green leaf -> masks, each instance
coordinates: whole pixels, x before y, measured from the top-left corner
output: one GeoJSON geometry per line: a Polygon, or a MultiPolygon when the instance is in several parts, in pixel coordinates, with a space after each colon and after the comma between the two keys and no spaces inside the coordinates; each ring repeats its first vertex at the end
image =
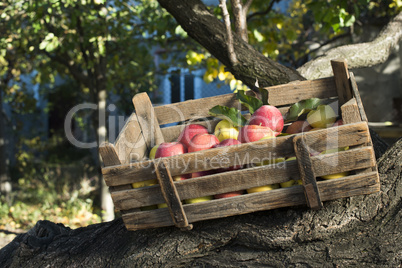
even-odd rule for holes
{"type": "Polygon", "coordinates": [[[240,126],[245,126],[247,122],[247,121],[238,109],[234,108],[235,107],[230,108],[226,106],[216,105],[218,106],[215,106],[209,110],[209,114],[216,117],[230,121],[235,127],[240,126]]]}
{"type": "Polygon", "coordinates": [[[322,104],[321,100],[318,98],[311,98],[309,99],[303,100],[296,103],[291,106],[285,117],[285,122],[295,121],[297,120],[299,116],[317,108],[319,106],[318,105],[322,104]]]}
{"type": "Polygon", "coordinates": [[[259,99],[255,97],[246,95],[244,90],[238,90],[236,96],[240,103],[244,105],[248,108],[250,113],[253,114],[256,110],[262,106],[263,106],[263,102],[259,99]]]}

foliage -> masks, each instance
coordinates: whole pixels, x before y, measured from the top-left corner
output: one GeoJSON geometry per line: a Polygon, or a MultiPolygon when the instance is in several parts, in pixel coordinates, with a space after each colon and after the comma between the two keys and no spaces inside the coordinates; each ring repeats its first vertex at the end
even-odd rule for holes
{"type": "Polygon", "coordinates": [[[55,222],[59,222],[71,227],[82,227],[93,223],[100,222],[99,212],[94,211],[93,202],[98,178],[89,176],[94,173],[93,164],[87,161],[69,162],[71,164],[52,164],[47,161],[43,161],[42,154],[48,151],[49,144],[42,142],[38,136],[31,139],[25,139],[21,147],[31,148],[31,150],[19,150],[16,166],[13,171],[15,180],[14,190],[11,197],[7,200],[3,197],[0,201],[0,229],[29,229],[39,220],[47,219],[55,222]]]}
{"type": "MultiPolygon", "coordinates": [[[[320,48],[338,40],[342,37],[346,38],[344,42],[351,42],[353,36],[360,32],[357,29],[374,20],[388,20],[402,10],[402,2],[398,0],[375,1],[365,0],[330,0],[314,0],[304,1],[300,0],[284,1],[273,0],[269,1],[261,0],[254,0],[247,16],[249,43],[267,57],[271,58],[293,68],[298,68],[312,58],[318,55],[320,48]],[[277,3],[285,7],[281,9],[277,3]]],[[[217,78],[230,84],[233,90],[237,84],[234,79],[216,59],[211,57],[204,49],[199,47],[198,50],[193,50],[187,53],[187,61],[189,65],[203,66],[206,70],[203,80],[210,82],[217,78]]],[[[222,17],[220,8],[212,7],[218,18],[222,17]]]]}

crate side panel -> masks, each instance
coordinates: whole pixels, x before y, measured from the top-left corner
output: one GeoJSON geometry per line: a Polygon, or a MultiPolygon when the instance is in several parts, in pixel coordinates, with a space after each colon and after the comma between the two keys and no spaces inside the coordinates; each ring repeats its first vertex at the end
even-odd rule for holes
{"type": "Polygon", "coordinates": [[[147,149],[145,141],[143,136],[141,130],[136,114],[132,112],[132,114],[127,120],[125,124],[119,134],[115,142],[115,147],[118,154],[120,160],[122,164],[128,164],[133,161],[143,160],[146,157],[147,149]]]}
{"type": "Polygon", "coordinates": [[[277,106],[290,105],[302,100],[312,98],[314,97],[324,99],[338,96],[337,93],[334,78],[332,77],[312,80],[298,82],[294,82],[282,85],[265,88],[268,92],[268,102],[270,105],[277,106]]]}
{"type": "MultiPolygon", "coordinates": [[[[293,187],[277,189],[272,191],[249,194],[230,198],[226,198],[188,205],[184,205],[184,209],[190,223],[211,219],[214,219],[243,214],[259,211],[291,206],[305,205],[306,203],[302,186],[298,185],[293,187]]],[[[379,186],[376,182],[377,172],[361,174],[350,177],[326,181],[318,182],[322,200],[325,201],[357,195],[374,193],[379,191],[379,186]]],[[[134,230],[167,226],[173,225],[167,209],[159,209],[152,211],[146,211],[138,213],[132,213],[123,215],[124,222],[129,230],[134,230]]]]}
{"type": "MultiPolygon", "coordinates": [[[[295,156],[292,141],[294,135],[290,135],[251,143],[245,143],[240,145],[223,147],[168,157],[166,158],[170,171],[173,176],[189,173],[257,162],[274,158],[295,156]]],[[[366,122],[358,123],[309,132],[296,135],[305,135],[307,144],[312,152],[320,153],[325,150],[341,147],[365,144],[370,140],[367,124],[366,122]]],[[[102,170],[105,180],[108,186],[127,184],[143,180],[152,179],[157,179],[152,168],[152,161],[144,161],[127,165],[107,167],[102,170]]]]}
{"type": "Polygon", "coordinates": [[[200,99],[192,100],[160,106],[155,107],[156,116],[157,116],[160,125],[178,122],[183,122],[189,120],[194,120],[206,117],[210,117],[209,113],[208,113],[211,108],[217,105],[221,105],[231,107],[235,107],[241,110],[245,110],[245,107],[241,106],[237,100],[235,94],[231,93],[217,96],[204,98],[200,99]]]}
{"type": "MultiPolygon", "coordinates": [[[[291,160],[276,164],[225,172],[176,182],[174,183],[181,200],[241,190],[245,190],[250,188],[285,182],[291,179],[298,180],[300,177],[297,165],[296,160],[291,160]]],[[[372,158],[372,147],[363,147],[365,148],[353,149],[342,152],[316,156],[312,157],[312,164],[317,177],[365,168],[375,166],[375,162],[372,158]]],[[[128,191],[118,191],[112,193],[112,197],[118,210],[127,210],[133,208],[163,203],[164,201],[159,186],[155,185],[141,189],[135,189],[128,191]]]]}

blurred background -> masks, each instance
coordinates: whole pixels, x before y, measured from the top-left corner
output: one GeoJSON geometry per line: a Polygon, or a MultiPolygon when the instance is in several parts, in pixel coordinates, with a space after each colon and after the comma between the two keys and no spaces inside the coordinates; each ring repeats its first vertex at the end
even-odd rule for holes
{"type": "MultiPolygon", "coordinates": [[[[75,228],[113,219],[115,215],[105,205],[108,197],[100,171],[101,161],[96,148],[103,141],[113,142],[133,110],[131,99],[136,93],[147,92],[155,105],[159,105],[229,93],[246,87],[236,80],[214,57],[192,40],[170,15],[155,0],[134,1],[112,0],[63,0],[31,1],[5,0],[0,3],[0,187],[0,238],[4,238],[2,246],[19,233],[28,230],[39,220],[50,220],[75,228]]],[[[249,43],[266,56],[290,67],[297,68],[313,58],[336,46],[373,40],[381,30],[402,8],[401,0],[372,1],[362,0],[303,1],[295,0],[254,0],[248,14],[248,27],[249,43]]],[[[395,50],[383,65],[353,70],[370,123],[390,143],[401,137],[402,111],[401,50],[395,50]]],[[[222,15],[217,0],[205,1],[219,19],[222,15]]]]}

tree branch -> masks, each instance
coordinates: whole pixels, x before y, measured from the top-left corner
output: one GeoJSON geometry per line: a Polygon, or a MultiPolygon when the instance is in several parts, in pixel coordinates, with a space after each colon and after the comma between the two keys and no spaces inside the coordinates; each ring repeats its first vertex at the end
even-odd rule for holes
{"type": "Polygon", "coordinates": [[[244,15],[247,15],[247,13],[253,1],[254,0],[248,0],[247,2],[243,4],[243,9],[244,15]]]}
{"type": "Polygon", "coordinates": [[[373,41],[369,42],[349,45],[347,45],[331,49],[321,56],[304,64],[304,65],[297,69],[299,73],[308,79],[314,79],[331,76],[332,74],[332,70],[330,64],[330,60],[337,59],[343,59],[347,60],[349,69],[364,67],[368,67],[383,63],[387,60],[389,56],[397,46],[402,37],[402,12],[395,17],[388,24],[373,41]]]}
{"type": "Polygon", "coordinates": [[[189,0],[185,1],[177,0],[158,0],[161,6],[165,8],[176,20],[188,34],[192,38],[206,49],[222,63],[223,63],[230,72],[239,80],[240,80],[252,89],[255,89],[255,82],[257,78],[261,87],[265,86],[281,84],[296,80],[304,80],[304,78],[296,71],[278,63],[266,57],[254,48],[234,34],[233,39],[233,45],[236,51],[237,61],[242,64],[233,65],[230,61],[227,42],[227,33],[225,25],[199,0],[189,0]]]}
{"type": "Polygon", "coordinates": [[[233,42],[233,36],[231,28],[230,17],[227,8],[226,4],[226,0],[220,0],[220,6],[222,11],[226,29],[227,35],[228,55],[229,53],[230,63],[231,61],[232,65],[236,65],[238,62],[236,55],[234,51],[233,42]]]}
{"type": "Polygon", "coordinates": [[[243,6],[241,0],[231,0],[232,6],[232,10],[235,21],[235,30],[238,35],[246,42],[248,42],[247,23],[246,18],[246,14],[244,11],[243,6]]]}
{"type": "Polygon", "coordinates": [[[253,13],[248,16],[247,17],[247,21],[251,19],[256,16],[263,16],[269,13],[272,9],[275,2],[279,2],[281,0],[271,0],[270,5],[265,10],[253,13]]]}

